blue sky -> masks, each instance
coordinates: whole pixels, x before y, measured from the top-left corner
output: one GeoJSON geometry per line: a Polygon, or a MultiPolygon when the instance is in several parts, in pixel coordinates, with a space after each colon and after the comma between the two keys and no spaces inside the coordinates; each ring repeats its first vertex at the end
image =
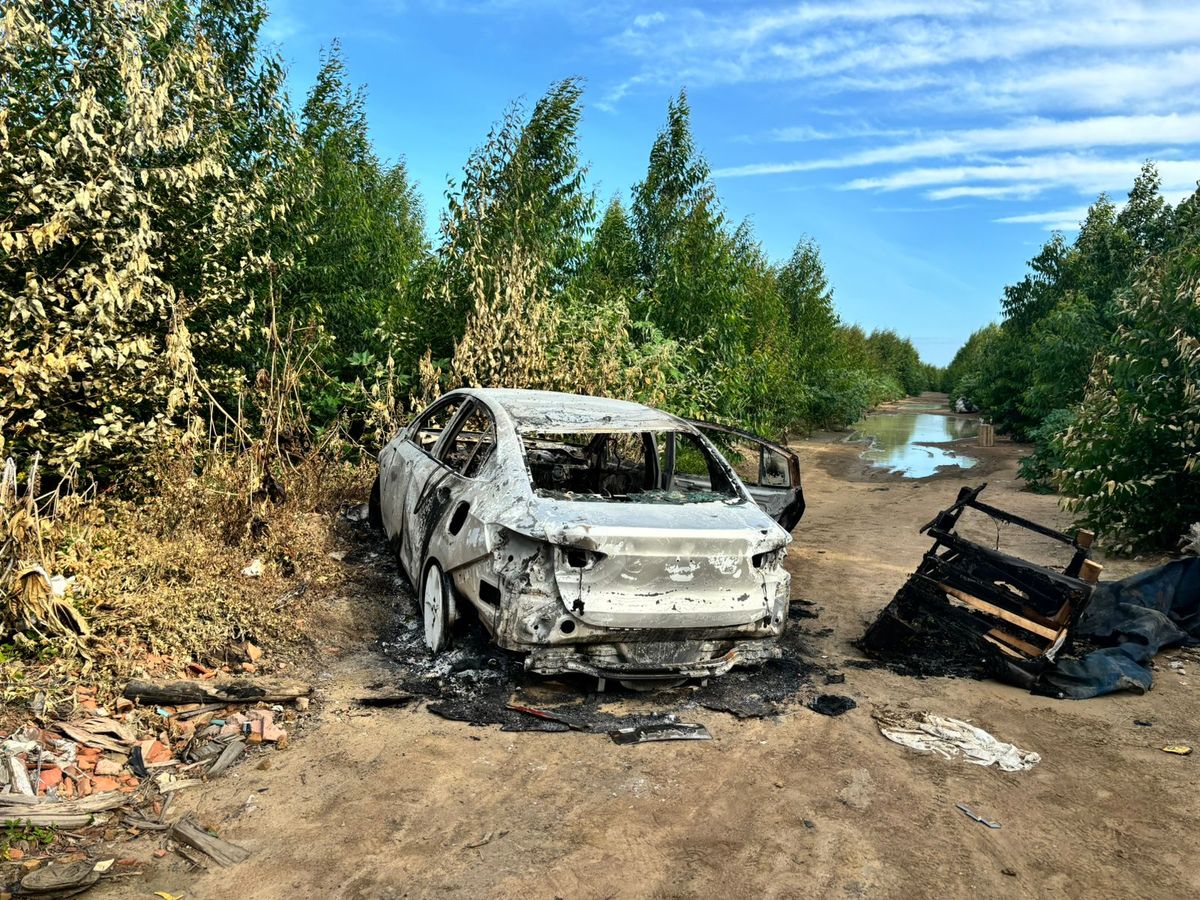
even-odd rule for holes
{"type": "Polygon", "coordinates": [[[732,219],[749,218],[771,258],[784,259],[801,235],[817,239],[844,319],[869,328],[890,327],[912,337],[926,360],[944,365],[971,331],[998,317],[1000,295],[1055,227],[1071,232],[1101,190],[1121,201],[1145,158],[1158,160],[1166,195],[1175,202],[1193,190],[1200,175],[1200,3],[1074,2],[836,2],[610,3],[491,0],[421,3],[402,0],[272,0],[266,35],[289,66],[289,89],[299,103],[313,80],[320,48],[339,37],[352,79],[366,85],[372,137],[381,156],[405,159],[435,223],[447,183],[512,99],[535,100],[553,81],[572,75],[587,79],[581,146],[600,199],[627,193],[644,172],[651,141],[664,120],[667,101],[683,85],[689,91],[695,135],[715,173],[720,194],[732,219]]]}

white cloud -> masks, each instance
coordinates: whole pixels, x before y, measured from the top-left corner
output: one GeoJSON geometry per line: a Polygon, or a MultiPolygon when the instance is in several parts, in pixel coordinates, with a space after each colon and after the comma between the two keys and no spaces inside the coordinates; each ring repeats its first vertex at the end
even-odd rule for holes
{"type": "Polygon", "coordinates": [[[981,128],[944,133],[909,142],[857,151],[840,156],[781,163],[753,164],[717,169],[717,176],[736,177],[846,168],[858,168],[886,163],[898,163],[927,158],[948,158],[986,153],[1066,148],[1090,148],[1108,146],[1145,146],[1149,144],[1200,144],[1200,113],[1176,114],[1162,115],[1109,116],[1078,120],[1057,121],[1036,119],[1001,127],[981,128]]]}
{"type": "Polygon", "coordinates": [[[1088,212],[1088,207],[1076,207],[1070,209],[1031,213],[997,218],[994,222],[1009,224],[1033,224],[1040,225],[1047,231],[1069,231],[1078,230],[1088,212]]]}
{"type": "Polygon", "coordinates": [[[915,78],[937,85],[939,94],[960,95],[964,86],[984,105],[1007,104],[1019,97],[1033,97],[1078,109],[1107,99],[1109,107],[1120,99],[1200,84],[1195,47],[1200,41],[1200,15],[1190,3],[1068,0],[1050,6],[1042,3],[904,2],[900,0],[869,0],[855,4],[796,3],[783,7],[690,7],[651,27],[628,28],[609,38],[613,47],[631,59],[644,81],[669,85],[683,81],[696,86],[731,83],[802,82],[807,92],[839,91],[859,83],[891,91],[915,78]]]}
{"type": "Polygon", "coordinates": [[[1019,200],[1030,199],[1047,189],[1046,185],[1022,183],[1007,185],[970,185],[950,187],[927,191],[924,195],[930,200],[941,201],[966,198],[1000,200],[1019,200]]]}
{"type": "MultiPolygon", "coordinates": [[[[1182,197],[1194,190],[1200,166],[1200,11],[1194,3],[1171,0],[1015,0],[1001,4],[966,0],[865,0],[859,3],[750,1],[733,5],[711,0],[694,0],[665,14],[613,8],[606,44],[626,69],[597,104],[611,111],[631,95],[685,85],[694,90],[764,91],[785,110],[804,110],[802,122],[760,133],[761,158],[716,165],[714,174],[725,179],[844,170],[841,188],[866,191],[912,191],[935,203],[1025,201],[1057,190],[1090,197],[1101,191],[1123,196],[1146,158],[1158,159],[1165,197],[1182,197]],[[784,145],[812,145],[782,157],[784,145]]],[[[753,145],[754,139],[737,139],[730,144],[753,145]]]]}
{"type": "Polygon", "coordinates": [[[633,21],[634,28],[646,28],[666,21],[666,17],[664,13],[660,12],[637,15],[633,21]]]}
{"type": "MultiPolygon", "coordinates": [[[[1012,190],[1031,191],[1035,186],[1044,189],[1063,187],[1075,190],[1080,194],[1093,196],[1102,192],[1122,192],[1128,189],[1144,164],[1144,159],[1108,159],[1072,154],[1058,154],[1032,157],[1017,157],[1003,162],[912,168],[880,176],[857,178],[843,185],[848,190],[889,191],[929,188],[929,199],[945,199],[956,196],[965,196],[963,192],[947,193],[945,186],[960,185],[974,187],[980,182],[999,184],[1012,190]]],[[[1162,180],[1163,191],[1175,194],[1194,190],[1200,171],[1200,159],[1159,160],[1156,165],[1162,180]]]]}

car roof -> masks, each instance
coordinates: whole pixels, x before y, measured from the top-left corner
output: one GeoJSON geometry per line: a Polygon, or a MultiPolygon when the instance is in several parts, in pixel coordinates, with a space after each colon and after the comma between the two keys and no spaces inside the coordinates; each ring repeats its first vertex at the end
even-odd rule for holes
{"type": "Polygon", "coordinates": [[[510,417],[518,431],[571,432],[601,431],[694,430],[686,422],[665,412],[630,401],[549,391],[499,388],[464,388],[461,392],[478,398],[510,417]]]}

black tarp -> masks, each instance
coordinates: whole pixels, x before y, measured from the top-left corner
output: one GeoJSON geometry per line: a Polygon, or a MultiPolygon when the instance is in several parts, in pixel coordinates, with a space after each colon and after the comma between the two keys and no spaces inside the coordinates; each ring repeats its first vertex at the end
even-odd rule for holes
{"type": "Polygon", "coordinates": [[[1085,699],[1127,689],[1142,693],[1152,686],[1151,660],[1161,649],[1172,646],[1200,644],[1200,557],[1178,560],[1119,581],[1100,583],[1072,633],[1078,655],[1060,657],[1054,666],[1045,670],[1033,692],[1062,698],[1085,699]]]}

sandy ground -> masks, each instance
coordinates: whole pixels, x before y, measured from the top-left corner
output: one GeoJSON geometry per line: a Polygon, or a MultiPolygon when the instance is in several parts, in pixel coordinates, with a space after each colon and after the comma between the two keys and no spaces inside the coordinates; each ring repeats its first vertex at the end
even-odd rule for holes
{"type": "MultiPolygon", "coordinates": [[[[820,618],[802,622],[821,661],[843,671],[858,708],[832,719],[799,707],[777,719],[743,720],[701,709],[693,717],[712,730],[714,741],[618,747],[602,735],[513,733],[441,720],[420,707],[366,711],[352,701],[387,684],[391,673],[377,641],[403,603],[358,591],[330,605],[328,641],[313,661],[320,693],[307,725],[287,749],[250,756],[232,773],[175,801],[253,855],[234,869],[197,873],[175,855],[152,860],[153,839],[141,839],[145,876],[96,891],[97,896],[146,896],[163,889],[189,898],[596,897],[692,897],[719,894],[772,897],[1196,897],[1200,890],[1193,845],[1200,832],[1200,800],[1195,789],[1200,758],[1162,753],[1165,743],[1199,743],[1200,676],[1159,670],[1153,693],[1074,702],[1035,697],[1001,684],[937,678],[914,680],[880,669],[840,668],[860,656],[850,644],[886,603],[929,545],[916,531],[964,485],[988,480],[990,502],[1047,523],[1066,524],[1053,498],[1022,492],[1015,473],[1019,450],[1003,442],[982,454],[976,470],[912,482],[870,474],[857,458],[860,447],[829,439],[800,443],[809,506],[789,555],[795,596],[818,602],[820,618]],[[1043,757],[1031,772],[1014,774],[916,754],[881,738],[870,714],[877,705],[902,703],[972,722],[1043,757]],[[954,808],[960,801],[1003,826],[989,831],[954,808]]],[[[1108,561],[1104,577],[1120,577],[1154,561],[1108,561]]],[[[1001,546],[1022,553],[1038,549],[1006,534],[1001,546]]]]}

